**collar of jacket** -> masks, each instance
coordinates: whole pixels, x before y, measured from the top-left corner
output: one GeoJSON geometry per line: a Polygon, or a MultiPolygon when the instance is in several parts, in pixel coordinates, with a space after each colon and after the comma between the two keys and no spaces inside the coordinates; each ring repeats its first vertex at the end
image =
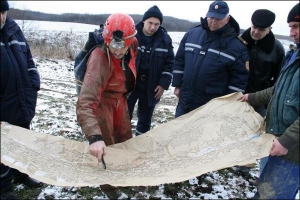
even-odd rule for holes
{"type": "MultiPolygon", "coordinates": [[[[141,23],[140,21],[137,25],[136,23],[137,36],[138,36],[137,38],[139,39],[140,38],[139,33],[141,33],[144,26],[144,24],[142,20],[141,23]]],[[[159,36],[163,34],[163,32],[167,32],[161,25],[156,32],[155,31],[154,38],[161,37],[159,36]]]]}
{"type": "Polygon", "coordinates": [[[17,32],[21,30],[17,23],[13,20],[11,18],[7,17],[6,20],[4,27],[1,30],[2,32],[9,37],[17,32]]]}
{"type": "Polygon", "coordinates": [[[225,37],[236,34],[237,35],[239,34],[240,30],[239,24],[237,22],[230,14],[230,19],[228,23],[223,27],[222,28],[215,31],[210,31],[210,30],[208,26],[207,17],[203,18],[202,17],[200,18],[201,24],[202,27],[208,31],[213,34],[215,33],[216,34],[221,35],[221,37],[225,37]]]}
{"type": "Polygon", "coordinates": [[[274,46],[275,42],[275,37],[272,31],[268,34],[262,39],[257,41],[253,40],[250,34],[251,28],[248,28],[241,36],[248,44],[247,46],[251,48],[251,47],[256,45],[257,46],[267,53],[270,53],[272,50],[274,46]]]}

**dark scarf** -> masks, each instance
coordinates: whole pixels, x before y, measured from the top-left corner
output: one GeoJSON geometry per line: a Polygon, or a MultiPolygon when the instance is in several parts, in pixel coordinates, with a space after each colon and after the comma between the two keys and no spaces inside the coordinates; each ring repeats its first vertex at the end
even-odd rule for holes
{"type": "Polygon", "coordinates": [[[251,28],[248,28],[242,35],[241,37],[249,44],[247,46],[250,48],[255,45],[259,47],[264,51],[267,53],[270,53],[272,50],[274,46],[275,42],[275,37],[271,30],[270,33],[266,35],[263,39],[257,41],[253,40],[250,34],[251,28]]]}

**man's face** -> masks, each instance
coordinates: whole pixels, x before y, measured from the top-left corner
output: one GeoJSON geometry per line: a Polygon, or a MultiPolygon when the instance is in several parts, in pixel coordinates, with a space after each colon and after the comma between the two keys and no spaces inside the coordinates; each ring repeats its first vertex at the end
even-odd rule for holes
{"type": "Polygon", "coordinates": [[[147,19],[144,22],[143,33],[147,36],[152,36],[158,29],[160,25],[160,20],[158,18],[154,17],[151,17],[147,19]]]}
{"type": "Polygon", "coordinates": [[[251,29],[250,34],[253,40],[257,41],[262,39],[268,34],[269,34],[272,28],[273,27],[261,28],[257,27],[252,24],[251,27],[251,29]]]}
{"type": "Polygon", "coordinates": [[[222,19],[212,18],[214,17],[209,17],[207,18],[208,24],[209,27],[211,31],[214,31],[220,29],[225,26],[228,22],[230,18],[230,16],[226,16],[226,17],[222,19]]]}
{"type": "Polygon", "coordinates": [[[1,17],[1,30],[4,25],[6,20],[7,15],[7,11],[2,11],[1,13],[0,11],[1,17]]]}
{"type": "Polygon", "coordinates": [[[110,52],[113,54],[116,59],[122,59],[124,55],[125,55],[128,50],[129,47],[126,47],[121,49],[117,49],[112,47],[108,45],[109,47],[110,52]]]}
{"type": "Polygon", "coordinates": [[[289,23],[290,31],[290,37],[294,38],[294,43],[298,44],[300,43],[299,34],[299,28],[300,28],[299,26],[300,22],[289,22],[288,25],[289,23]]]}

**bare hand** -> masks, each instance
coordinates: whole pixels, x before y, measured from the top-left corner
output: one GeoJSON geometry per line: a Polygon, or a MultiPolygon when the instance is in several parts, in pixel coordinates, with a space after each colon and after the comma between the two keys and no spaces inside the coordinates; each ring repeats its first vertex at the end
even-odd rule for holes
{"type": "Polygon", "coordinates": [[[157,86],[155,90],[154,91],[156,92],[155,97],[156,100],[160,99],[163,94],[165,89],[161,86],[157,86]]]}
{"type": "Polygon", "coordinates": [[[102,162],[102,154],[105,155],[106,155],[106,146],[104,142],[105,141],[99,141],[92,143],[89,147],[89,153],[97,158],[98,158],[98,162],[102,162]]]}
{"type": "Polygon", "coordinates": [[[248,102],[248,95],[250,94],[244,94],[244,95],[238,98],[237,101],[246,102],[244,101],[248,102]]]}
{"type": "Polygon", "coordinates": [[[179,98],[180,92],[180,88],[178,87],[177,86],[174,90],[174,94],[179,98]]]}
{"type": "Polygon", "coordinates": [[[278,139],[276,138],[275,138],[272,144],[270,151],[270,155],[273,156],[282,156],[287,154],[288,153],[288,149],[287,149],[279,143],[278,139]]]}

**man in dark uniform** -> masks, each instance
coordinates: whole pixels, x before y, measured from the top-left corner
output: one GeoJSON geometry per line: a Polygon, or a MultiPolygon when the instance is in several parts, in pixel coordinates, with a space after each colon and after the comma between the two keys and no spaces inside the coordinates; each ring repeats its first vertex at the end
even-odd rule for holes
{"type": "Polygon", "coordinates": [[[137,30],[138,32],[136,36],[139,44],[138,53],[136,60],[137,75],[136,88],[131,94],[128,99],[128,105],[130,117],[132,119],[134,108],[137,101],[138,101],[137,112],[137,116],[138,120],[136,130],[136,135],[142,134],[150,130],[152,118],[155,106],[159,101],[165,90],[168,90],[171,83],[174,55],[172,40],[165,29],[161,25],[163,21],[163,15],[157,6],[153,6],[146,11],[141,22],[136,25],[137,30]]]}
{"type": "Polygon", "coordinates": [[[218,0],[211,3],[205,18],[201,18],[201,24],[189,30],[182,39],[174,60],[173,81],[171,85],[175,87],[174,94],[180,98],[176,109],[175,117],[181,116],[205,104],[212,99],[232,93],[237,92],[244,92],[247,84],[249,73],[247,69],[247,64],[249,60],[246,47],[238,38],[240,31],[239,25],[229,13],[229,8],[226,2],[218,0]]]}
{"type": "MultiPolygon", "coordinates": [[[[0,40],[1,56],[0,60],[1,64],[0,73],[1,77],[0,106],[1,110],[0,117],[0,122],[7,122],[14,125],[29,129],[31,121],[35,114],[35,110],[37,98],[37,92],[40,88],[40,79],[39,74],[33,60],[29,46],[20,28],[15,21],[7,17],[7,13],[9,9],[9,5],[7,1],[0,1],[1,23],[0,40]]],[[[21,183],[29,187],[40,187],[44,184],[31,178],[26,174],[20,172],[1,163],[0,165],[1,171],[1,199],[17,199],[16,195],[12,192],[12,180],[16,183],[21,183]]]]}

